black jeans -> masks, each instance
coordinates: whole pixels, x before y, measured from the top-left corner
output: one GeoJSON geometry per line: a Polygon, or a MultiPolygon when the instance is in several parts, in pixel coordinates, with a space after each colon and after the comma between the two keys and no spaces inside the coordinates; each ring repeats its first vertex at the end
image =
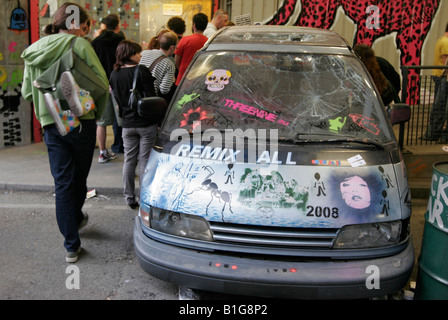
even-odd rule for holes
{"type": "Polygon", "coordinates": [[[65,136],[61,136],[54,125],[49,125],[44,128],[44,137],[48,152],[51,173],[54,179],[55,186],[56,206],[56,216],[59,229],[65,239],[64,246],[68,252],[75,252],[80,247],[81,243],[78,232],[78,227],[84,217],[82,210],[85,201],[87,190],[87,178],[91,167],[94,151],[96,139],[96,120],[82,120],[81,125],[65,136]]]}

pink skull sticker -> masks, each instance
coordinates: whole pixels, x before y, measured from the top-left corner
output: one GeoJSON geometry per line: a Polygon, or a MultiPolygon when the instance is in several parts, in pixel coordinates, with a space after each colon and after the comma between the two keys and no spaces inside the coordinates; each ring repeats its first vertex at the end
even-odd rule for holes
{"type": "Polygon", "coordinates": [[[229,84],[231,73],[230,71],[222,69],[217,69],[213,71],[212,71],[207,74],[205,84],[207,84],[207,88],[209,91],[216,92],[223,90],[227,84],[229,84]]]}

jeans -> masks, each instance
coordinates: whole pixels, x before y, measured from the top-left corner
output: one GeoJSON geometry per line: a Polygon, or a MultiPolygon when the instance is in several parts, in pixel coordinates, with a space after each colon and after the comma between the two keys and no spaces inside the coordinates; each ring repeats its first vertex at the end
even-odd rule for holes
{"type": "Polygon", "coordinates": [[[432,110],[431,110],[429,127],[427,131],[427,137],[436,139],[441,137],[442,133],[445,122],[447,118],[447,106],[448,88],[447,77],[433,77],[435,84],[435,98],[432,110]]]}
{"type": "Polygon", "coordinates": [[[145,168],[148,161],[150,152],[157,134],[157,124],[148,127],[136,128],[123,128],[122,133],[124,148],[123,179],[123,191],[127,204],[135,203],[135,172],[138,163],[139,165],[139,182],[141,187],[141,181],[142,181],[145,168]]]}
{"type": "Polygon", "coordinates": [[[122,137],[122,127],[118,125],[118,123],[116,119],[114,119],[113,126],[114,141],[111,147],[112,152],[117,153],[123,153],[124,151],[122,137]]]}
{"type": "Polygon", "coordinates": [[[64,246],[68,252],[76,252],[81,244],[80,238],[78,232],[78,227],[84,217],[82,210],[85,201],[87,190],[87,178],[91,167],[94,151],[96,139],[96,120],[81,120],[81,125],[65,136],[61,136],[54,125],[45,126],[44,131],[44,140],[47,146],[51,173],[54,179],[55,189],[56,216],[59,229],[64,237],[64,246]]]}

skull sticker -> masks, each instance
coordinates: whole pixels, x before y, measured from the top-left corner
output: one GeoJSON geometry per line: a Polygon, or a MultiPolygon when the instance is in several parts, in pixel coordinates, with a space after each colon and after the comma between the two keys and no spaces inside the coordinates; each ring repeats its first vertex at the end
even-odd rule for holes
{"type": "Polygon", "coordinates": [[[227,84],[229,84],[231,73],[230,71],[222,69],[217,69],[213,71],[212,71],[207,74],[205,84],[207,84],[207,88],[209,91],[216,92],[223,90],[227,84]]]}

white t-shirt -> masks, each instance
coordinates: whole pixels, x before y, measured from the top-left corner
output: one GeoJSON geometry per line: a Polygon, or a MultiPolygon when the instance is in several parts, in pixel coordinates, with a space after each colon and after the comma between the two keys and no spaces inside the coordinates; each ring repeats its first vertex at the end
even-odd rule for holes
{"type": "Polygon", "coordinates": [[[207,28],[204,30],[203,35],[207,37],[208,38],[210,38],[217,30],[216,26],[214,24],[210,23],[208,23],[207,28]]]}

